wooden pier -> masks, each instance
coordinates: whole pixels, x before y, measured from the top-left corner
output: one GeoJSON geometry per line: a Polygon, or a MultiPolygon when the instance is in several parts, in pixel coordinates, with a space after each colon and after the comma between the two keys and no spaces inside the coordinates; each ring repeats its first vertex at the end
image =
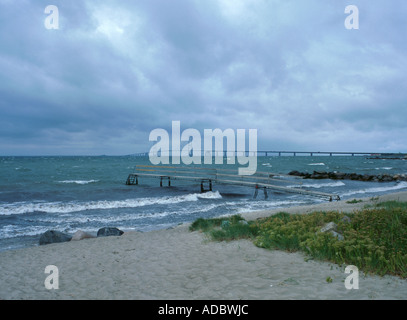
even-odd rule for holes
{"type": "Polygon", "coordinates": [[[268,198],[267,190],[274,190],[282,192],[302,194],[316,197],[325,198],[330,201],[335,200],[340,200],[339,195],[307,190],[301,187],[297,188],[279,185],[277,184],[293,183],[292,180],[281,179],[285,177],[294,178],[291,176],[275,173],[265,172],[257,172],[253,175],[238,175],[237,170],[217,169],[212,169],[196,167],[151,166],[147,165],[137,165],[132,173],[130,173],[126,181],[127,185],[139,185],[139,178],[155,178],[160,180],[160,188],[165,182],[171,187],[171,182],[176,180],[191,181],[200,183],[201,192],[212,191],[214,184],[226,184],[240,186],[253,187],[255,191],[253,197],[257,197],[259,189],[263,189],[265,198],[268,198]]]}

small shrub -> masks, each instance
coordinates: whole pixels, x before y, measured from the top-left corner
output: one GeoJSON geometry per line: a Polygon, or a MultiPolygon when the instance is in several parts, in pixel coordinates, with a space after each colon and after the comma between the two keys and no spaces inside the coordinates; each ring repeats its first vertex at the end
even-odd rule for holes
{"type": "Polygon", "coordinates": [[[354,204],[363,202],[363,200],[359,199],[360,200],[354,199],[352,200],[346,201],[346,203],[350,204],[354,204]]]}
{"type": "Polygon", "coordinates": [[[239,215],[235,215],[227,218],[220,218],[204,219],[200,218],[191,224],[190,229],[192,231],[197,231],[199,230],[208,234],[211,239],[218,241],[227,241],[239,239],[249,239],[254,238],[257,234],[257,227],[252,223],[246,221],[239,215]]]}

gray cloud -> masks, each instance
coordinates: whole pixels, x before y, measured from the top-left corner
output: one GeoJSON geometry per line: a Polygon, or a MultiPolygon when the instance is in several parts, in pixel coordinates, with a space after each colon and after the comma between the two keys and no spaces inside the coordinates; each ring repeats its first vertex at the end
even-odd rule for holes
{"type": "Polygon", "coordinates": [[[358,151],[405,151],[407,146],[405,141],[407,113],[406,80],[407,61],[405,35],[407,6],[403,1],[383,2],[354,1],[360,12],[360,30],[346,30],[344,26],[346,1],[234,1],[154,0],[125,3],[118,1],[80,2],[54,1],[60,12],[60,30],[47,30],[44,26],[46,1],[0,1],[0,154],[122,154],[149,150],[148,134],[155,128],[170,129],[172,120],[180,120],[182,128],[192,127],[202,131],[206,128],[258,129],[259,149],[337,150],[358,151]]]}

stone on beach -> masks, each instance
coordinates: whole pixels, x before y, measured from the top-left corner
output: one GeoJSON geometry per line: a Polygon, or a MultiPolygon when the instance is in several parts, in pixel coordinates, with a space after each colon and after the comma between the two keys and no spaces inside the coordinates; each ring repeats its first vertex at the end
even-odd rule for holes
{"type": "Polygon", "coordinates": [[[328,223],[320,229],[320,232],[324,232],[335,231],[337,230],[337,226],[334,222],[330,222],[328,223]]]}
{"type": "Polygon", "coordinates": [[[320,229],[320,232],[324,233],[328,232],[332,234],[334,236],[339,240],[344,240],[344,238],[341,234],[337,232],[337,224],[336,224],[333,222],[329,222],[320,229]]]}
{"type": "Polygon", "coordinates": [[[47,231],[41,235],[39,242],[40,245],[44,245],[54,243],[67,242],[71,240],[72,238],[73,237],[69,235],[58,231],[53,230],[49,230],[47,231]]]}
{"type": "Polygon", "coordinates": [[[86,232],[82,231],[83,230],[78,230],[72,237],[71,241],[77,241],[90,238],[95,238],[95,236],[86,232]]]}
{"type": "Polygon", "coordinates": [[[340,241],[344,240],[344,239],[343,235],[337,232],[332,230],[331,233],[334,237],[335,237],[340,241]]]}
{"type": "Polygon", "coordinates": [[[114,236],[120,236],[124,233],[123,231],[118,229],[119,228],[111,227],[105,227],[100,229],[99,229],[97,233],[97,237],[114,236]]]}
{"type": "Polygon", "coordinates": [[[344,223],[350,223],[351,222],[351,218],[348,216],[346,215],[340,220],[344,223]]]}

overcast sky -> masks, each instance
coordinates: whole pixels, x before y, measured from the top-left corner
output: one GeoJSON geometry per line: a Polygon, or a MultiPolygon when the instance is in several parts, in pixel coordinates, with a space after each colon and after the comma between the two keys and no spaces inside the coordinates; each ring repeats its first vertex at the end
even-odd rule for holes
{"type": "Polygon", "coordinates": [[[124,1],[0,0],[0,155],[120,155],[150,150],[149,133],[156,128],[171,129],[171,121],[181,120],[181,129],[194,128],[203,133],[203,129],[258,129],[258,150],[407,152],[407,1],[403,0],[328,0],[148,0],[124,1]],[[345,6],[356,5],[359,10],[359,30],[345,28],[345,6]],[[59,30],[47,29],[44,22],[48,15],[43,11],[51,3],[59,9],[59,30]]]}

